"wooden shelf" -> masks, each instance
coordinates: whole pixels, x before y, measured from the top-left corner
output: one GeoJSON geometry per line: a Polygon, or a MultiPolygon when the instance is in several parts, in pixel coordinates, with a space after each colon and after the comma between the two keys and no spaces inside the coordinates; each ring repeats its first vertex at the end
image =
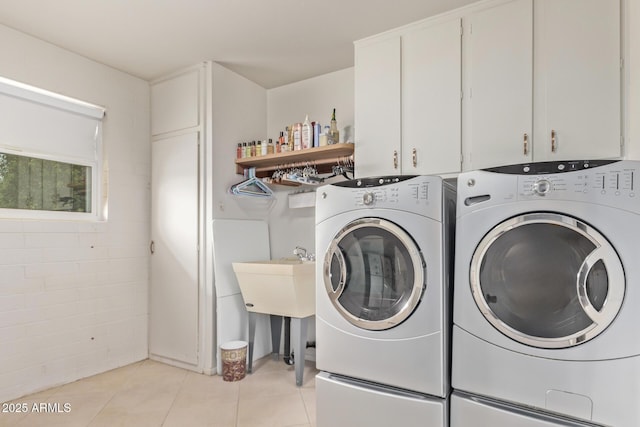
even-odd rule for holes
{"type": "Polygon", "coordinates": [[[236,159],[236,173],[243,174],[244,169],[256,167],[256,177],[266,177],[271,176],[272,172],[280,168],[284,168],[296,166],[305,166],[307,163],[315,165],[319,173],[331,173],[333,164],[334,166],[340,161],[353,155],[355,145],[348,142],[289,152],[279,153],[240,159],[236,159]]]}

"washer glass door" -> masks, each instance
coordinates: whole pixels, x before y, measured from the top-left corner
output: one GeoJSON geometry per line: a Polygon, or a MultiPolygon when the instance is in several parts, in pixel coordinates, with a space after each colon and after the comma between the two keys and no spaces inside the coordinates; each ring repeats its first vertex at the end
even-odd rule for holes
{"type": "Polygon", "coordinates": [[[404,230],[393,223],[379,218],[363,218],[350,223],[339,232],[332,241],[324,261],[324,280],[327,293],[334,306],[343,317],[351,323],[361,328],[371,330],[380,330],[392,328],[409,317],[420,301],[425,285],[425,264],[417,244],[404,230]]]}
{"type": "Polygon", "coordinates": [[[500,332],[521,343],[543,348],[565,348],[582,343],[598,335],[612,322],[621,307],[625,289],[625,276],[620,259],[611,245],[599,232],[575,218],[553,213],[531,213],[512,218],[496,226],[482,239],[473,256],[470,273],[471,288],[475,301],[484,315],[500,332]]]}

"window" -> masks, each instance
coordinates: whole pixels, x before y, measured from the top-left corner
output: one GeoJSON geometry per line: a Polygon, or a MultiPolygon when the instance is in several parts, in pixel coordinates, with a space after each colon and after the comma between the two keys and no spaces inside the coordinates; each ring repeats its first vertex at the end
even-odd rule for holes
{"type": "Polygon", "coordinates": [[[73,212],[92,213],[91,197],[92,193],[92,170],[91,166],[86,166],[0,152],[0,208],[73,212]]]}
{"type": "Polygon", "coordinates": [[[99,219],[100,188],[102,165],[101,139],[104,110],[100,107],[0,77],[0,217],[38,217],[66,219],[72,218],[99,219]]]}

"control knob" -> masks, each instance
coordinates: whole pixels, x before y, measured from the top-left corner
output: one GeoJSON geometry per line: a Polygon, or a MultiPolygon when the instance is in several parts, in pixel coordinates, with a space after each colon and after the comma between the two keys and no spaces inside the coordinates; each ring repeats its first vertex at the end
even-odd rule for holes
{"type": "Polygon", "coordinates": [[[368,206],[373,204],[375,200],[375,196],[374,193],[370,192],[366,192],[363,196],[363,203],[368,206]]]}
{"type": "Polygon", "coordinates": [[[541,180],[536,181],[533,187],[534,192],[539,195],[543,196],[548,193],[551,189],[551,182],[545,179],[541,179],[541,180]]]}

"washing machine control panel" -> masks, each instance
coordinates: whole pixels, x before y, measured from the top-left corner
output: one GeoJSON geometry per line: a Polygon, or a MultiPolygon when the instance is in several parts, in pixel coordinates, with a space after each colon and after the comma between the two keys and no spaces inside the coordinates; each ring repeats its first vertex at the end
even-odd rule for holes
{"type": "Polygon", "coordinates": [[[394,215],[389,211],[401,211],[431,218],[438,221],[442,220],[444,192],[450,198],[450,193],[455,186],[453,182],[444,182],[439,176],[398,176],[355,179],[321,187],[317,190],[316,205],[316,221],[319,222],[334,215],[362,210],[358,215],[394,215]],[[380,211],[376,213],[364,212],[374,210],[380,211]],[[384,213],[380,210],[390,210],[384,213]]]}
{"type": "Polygon", "coordinates": [[[558,173],[543,173],[518,176],[518,198],[524,200],[544,199],[563,200],[580,200],[597,202],[612,199],[633,199],[637,196],[640,174],[640,163],[620,161],[621,162],[610,162],[606,166],[594,167],[583,167],[566,172],[562,162],[554,162],[554,166],[562,171],[558,173]]]}
{"type": "Polygon", "coordinates": [[[428,204],[429,198],[429,182],[417,180],[410,182],[406,182],[401,185],[395,184],[391,184],[380,187],[370,188],[365,188],[353,191],[354,202],[356,207],[398,207],[404,204],[416,205],[417,204],[428,204]]]}

